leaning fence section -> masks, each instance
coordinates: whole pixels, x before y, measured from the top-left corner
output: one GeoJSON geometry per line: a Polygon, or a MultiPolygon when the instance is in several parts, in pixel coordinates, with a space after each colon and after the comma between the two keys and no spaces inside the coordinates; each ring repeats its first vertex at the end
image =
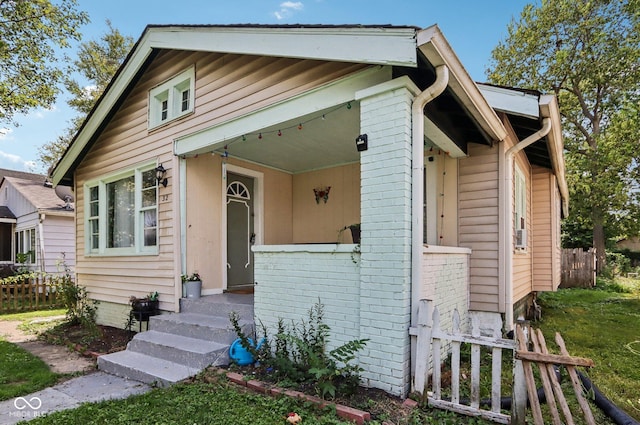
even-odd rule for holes
{"type": "Polygon", "coordinates": [[[53,308],[62,306],[62,300],[57,291],[57,285],[58,277],[49,275],[27,275],[23,276],[16,276],[0,280],[0,314],[31,311],[53,308]]]}
{"type": "Polygon", "coordinates": [[[460,329],[460,318],[458,312],[454,310],[452,330],[440,329],[440,313],[431,301],[421,299],[418,314],[418,322],[416,327],[411,328],[410,333],[417,336],[416,357],[416,365],[414,381],[414,390],[420,393],[426,392],[429,405],[435,407],[471,416],[481,417],[494,422],[508,424],[511,420],[511,415],[501,412],[502,386],[503,349],[507,351],[505,364],[512,365],[513,353],[516,347],[515,341],[501,338],[501,328],[495,329],[492,337],[482,336],[475,326],[471,334],[463,334],[460,329]],[[485,402],[481,402],[481,380],[491,379],[491,398],[487,403],[489,408],[485,409],[485,402]],[[481,367],[481,350],[489,353],[486,357],[491,359],[490,368],[481,367]],[[461,380],[469,381],[465,391],[469,393],[468,397],[461,395],[461,380]],[[461,363],[461,353],[469,357],[469,370],[461,363]],[[445,380],[443,375],[443,364],[449,364],[445,380]],[[450,360],[443,361],[442,355],[450,352],[450,360]],[[446,345],[449,350],[442,350],[446,345]],[[447,382],[446,389],[442,383],[447,382]],[[480,376],[487,373],[488,377],[480,376]]]}
{"type": "Polygon", "coordinates": [[[589,288],[595,286],[596,282],[596,251],[593,247],[586,251],[580,248],[574,249],[562,249],[562,267],[561,282],[560,286],[563,288],[576,287],[589,288]]]}

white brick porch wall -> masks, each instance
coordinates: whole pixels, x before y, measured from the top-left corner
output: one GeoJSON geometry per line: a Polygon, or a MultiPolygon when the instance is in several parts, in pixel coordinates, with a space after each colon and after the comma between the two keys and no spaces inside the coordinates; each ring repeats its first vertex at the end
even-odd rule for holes
{"type": "Polygon", "coordinates": [[[424,247],[423,256],[423,285],[421,289],[420,299],[433,300],[440,313],[441,328],[445,330],[451,330],[453,310],[457,309],[460,315],[462,333],[469,331],[469,262],[471,250],[467,248],[434,246],[424,247]]]}
{"type": "Polygon", "coordinates": [[[368,135],[368,150],[361,152],[361,238],[360,337],[371,339],[359,362],[365,370],[363,376],[369,385],[399,396],[405,396],[409,389],[410,363],[410,339],[408,333],[411,317],[411,187],[412,183],[411,106],[415,94],[409,89],[410,80],[401,78],[359,92],[356,96],[360,101],[361,115],[361,132],[368,135]]]}
{"type": "Polygon", "coordinates": [[[332,349],[348,341],[360,338],[359,331],[359,289],[360,281],[358,261],[359,255],[353,252],[355,245],[349,244],[339,245],[306,245],[260,246],[254,247],[255,269],[255,281],[254,312],[256,319],[263,322],[271,332],[275,330],[278,319],[283,317],[289,325],[292,321],[298,323],[302,319],[308,320],[309,309],[319,300],[324,306],[325,318],[324,322],[331,327],[331,337],[328,348],[332,349]]]}

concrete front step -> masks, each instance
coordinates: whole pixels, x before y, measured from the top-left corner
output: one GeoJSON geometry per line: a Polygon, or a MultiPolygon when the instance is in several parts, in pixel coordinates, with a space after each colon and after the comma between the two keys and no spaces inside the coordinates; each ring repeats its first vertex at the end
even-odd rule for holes
{"type": "Polygon", "coordinates": [[[203,369],[193,368],[177,363],[136,352],[126,350],[98,357],[98,368],[103,371],[118,376],[164,387],[175,383],[199,373],[203,369]]]}
{"type": "Polygon", "coordinates": [[[192,299],[182,298],[180,301],[180,311],[183,313],[191,313],[204,314],[210,316],[216,316],[225,318],[229,321],[229,314],[233,311],[237,313],[241,319],[253,321],[253,295],[237,294],[219,294],[217,295],[206,296],[198,299],[192,299]]]}
{"type": "Polygon", "coordinates": [[[229,345],[209,341],[156,331],[151,329],[150,331],[139,333],[128,343],[127,350],[174,362],[186,366],[198,369],[203,369],[210,365],[218,366],[229,364],[229,345]]]}
{"type": "Polygon", "coordinates": [[[236,311],[241,317],[239,324],[245,334],[250,334],[254,331],[253,314],[253,296],[229,294],[220,294],[194,300],[181,299],[181,313],[170,313],[150,317],[148,332],[140,332],[130,341],[125,351],[98,357],[98,368],[112,374],[147,383],[165,386],[195,375],[209,365],[221,366],[229,363],[229,346],[237,337],[229,319],[229,312],[236,311]]]}
{"type": "MultiPolygon", "coordinates": [[[[237,336],[228,318],[207,315],[195,313],[176,313],[172,314],[164,314],[150,317],[150,329],[161,332],[184,336],[229,345],[237,338],[237,336]]],[[[253,322],[248,320],[240,320],[239,324],[245,334],[251,334],[253,331],[253,322]]]]}

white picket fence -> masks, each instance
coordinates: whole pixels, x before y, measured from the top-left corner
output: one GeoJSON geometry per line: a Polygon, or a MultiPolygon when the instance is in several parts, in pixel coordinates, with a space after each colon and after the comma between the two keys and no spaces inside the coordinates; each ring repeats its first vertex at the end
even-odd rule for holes
{"type": "MultiPolygon", "coordinates": [[[[416,353],[416,364],[414,380],[414,391],[422,393],[427,390],[429,406],[444,409],[471,416],[480,417],[494,422],[507,424],[511,423],[513,413],[510,415],[502,413],[500,408],[502,393],[501,382],[503,350],[507,350],[508,357],[513,359],[516,341],[502,338],[500,327],[496,326],[491,337],[481,336],[478,326],[472,326],[472,334],[463,334],[460,329],[460,317],[458,311],[454,309],[452,331],[448,332],[440,328],[440,313],[431,300],[420,300],[417,326],[410,329],[410,334],[417,336],[416,353]],[[491,373],[491,407],[488,411],[481,407],[480,393],[481,367],[481,347],[490,347],[492,360],[491,373]],[[460,396],[460,385],[461,373],[460,352],[462,344],[470,344],[471,357],[470,374],[470,400],[462,400],[460,396]],[[451,356],[451,380],[450,397],[444,400],[442,396],[442,359],[449,351],[451,356]]],[[[514,391],[514,406],[526,405],[526,392],[514,391]]],[[[516,376],[520,375],[517,371],[518,365],[516,361],[516,376]]],[[[521,382],[513,387],[522,387],[521,382]]]]}

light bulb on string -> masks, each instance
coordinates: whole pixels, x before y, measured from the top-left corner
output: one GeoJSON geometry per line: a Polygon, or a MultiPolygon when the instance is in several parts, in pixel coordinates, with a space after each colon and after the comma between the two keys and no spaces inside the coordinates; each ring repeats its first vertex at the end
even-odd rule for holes
{"type": "Polygon", "coordinates": [[[246,135],[242,135],[242,141],[246,141],[246,135]]]}
{"type": "Polygon", "coordinates": [[[348,111],[349,110],[353,107],[352,106],[350,102],[348,102],[346,108],[347,106],[348,111]]]}
{"type": "Polygon", "coordinates": [[[282,136],[282,134],[281,130],[278,130],[278,134],[277,132],[278,136],[282,136]]]}
{"type": "Polygon", "coordinates": [[[259,139],[261,140],[262,138],[262,133],[259,133],[258,138],[259,139]]]}
{"type": "Polygon", "coordinates": [[[302,130],[303,126],[303,125],[304,124],[300,123],[297,128],[299,129],[297,130],[302,130]]]}

